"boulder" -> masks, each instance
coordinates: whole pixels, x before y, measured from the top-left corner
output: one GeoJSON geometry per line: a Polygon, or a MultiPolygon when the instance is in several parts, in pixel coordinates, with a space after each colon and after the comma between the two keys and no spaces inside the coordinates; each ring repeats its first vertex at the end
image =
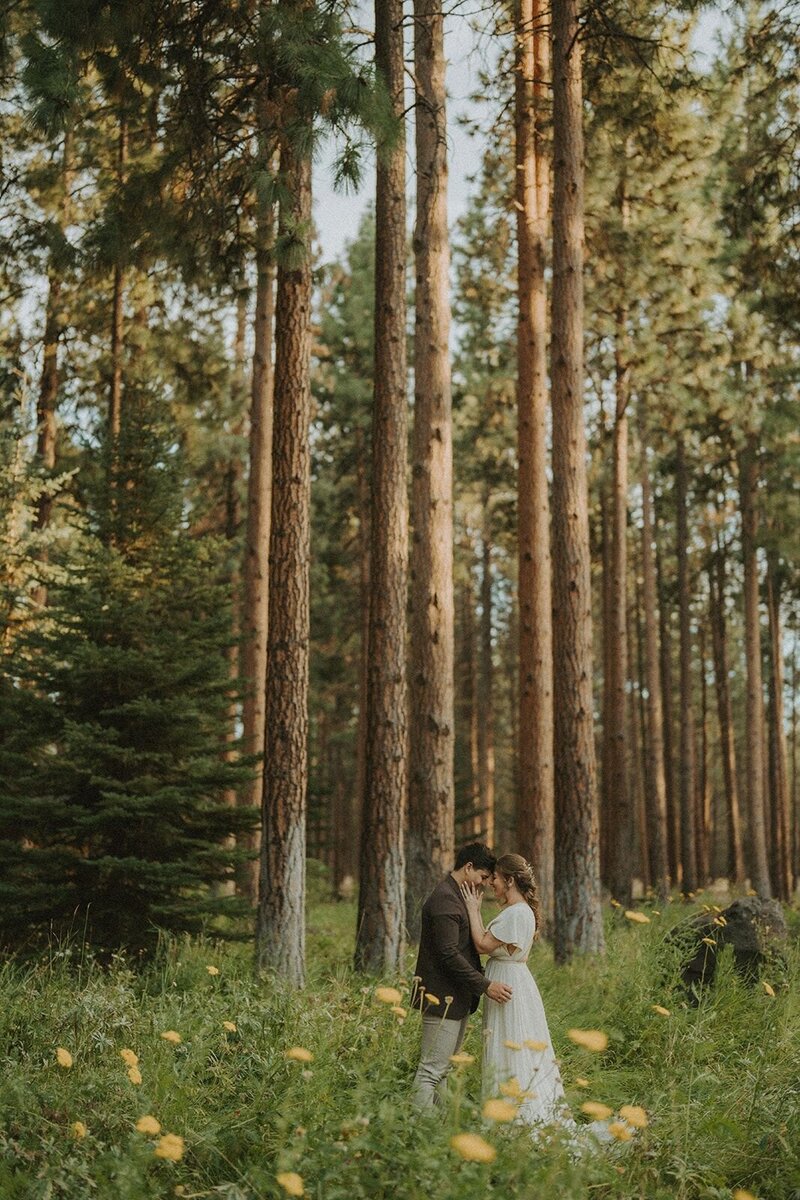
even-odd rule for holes
{"type": "Polygon", "coordinates": [[[733,949],[734,967],[740,977],[752,984],[757,981],[765,965],[785,964],[784,949],[789,938],[784,914],[779,902],[753,896],[735,900],[723,910],[702,912],[677,926],[667,935],[667,941],[681,947],[683,954],[681,977],[689,998],[695,1003],[700,990],[714,981],[719,953],[728,945],[733,949]]]}

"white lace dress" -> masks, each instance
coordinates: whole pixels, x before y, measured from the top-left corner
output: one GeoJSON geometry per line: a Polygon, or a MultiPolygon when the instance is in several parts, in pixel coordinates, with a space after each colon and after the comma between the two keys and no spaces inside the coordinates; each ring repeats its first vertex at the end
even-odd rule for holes
{"type": "Polygon", "coordinates": [[[488,924],[488,930],[503,944],[490,955],[486,965],[486,979],[508,983],[513,989],[512,998],[504,1005],[485,997],[483,1012],[483,1091],[485,1097],[505,1095],[522,1099],[517,1119],[524,1124],[539,1125],[555,1122],[572,1124],[539,990],[526,964],[535,933],[535,916],[527,903],[519,902],[506,908],[488,924]]]}

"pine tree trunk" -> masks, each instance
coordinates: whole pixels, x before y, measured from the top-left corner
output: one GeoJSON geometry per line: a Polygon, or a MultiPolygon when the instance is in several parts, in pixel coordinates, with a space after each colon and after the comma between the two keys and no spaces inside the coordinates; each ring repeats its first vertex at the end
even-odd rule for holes
{"type": "Polygon", "coordinates": [[[484,523],[482,545],[481,586],[480,590],[481,608],[477,662],[477,690],[475,706],[477,733],[478,823],[475,834],[489,845],[493,845],[495,830],[495,745],[494,722],[494,678],[492,636],[492,573],[491,566],[492,536],[487,496],[484,500],[484,523]]]}
{"type": "MultiPolygon", "coordinates": [[[[116,462],[116,452],[121,430],[124,333],[124,308],[125,272],[118,262],[114,267],[111,322],[111,355],[108,420],[112,477],[116,462]]],[[[125,115],[121,115],[119,121],[117,164],[117,176],[120,183],[124,182],[128,159],[128,122],[125,115]]]]}
{"type": "Polygon", "coordinates": [[[720,740],[720,747],[728,829],[728,870],[736,884],[744,883],[746,871],[744,862],[732,704],[730,692],[725,609],[725,564],[722,546],[718,544],[709,573],[710,622],[720,740]]]}
{"type": "Polygon", "coordinates": [[[695,773],[695,729],[692,688],[691,596],[690,591],[688,549],[687,470],[683,435],[679,434],[677,442],[675,485],[680,648],[679,659],[680,738],[679,743],[680,850],[682,882],[682,889],[685,894],[693,893],[698,887],[696,833],[695,773]]]}
{"type": "Polygon", "coordinates": [[[417,216],[414,240],[416,275],[416,311],[414,349],[415,400],[412,481],[410,740],[409,808],[407,854],[407,904],[409,935],[418,937],[420,905],[444,872],[452,868],[454,854],[453,583],[452,480],[452,434],[450,360],[449,252],[447,218],[447,159],[443,14],[439,0],[414,0],[415,37],[417,188],[417,216]]]}
{"type": "Polygon", "coordinates": [[[772,826],[772,873],[778,897],[785,902],[789,902],[793,894],[793,866],[791,856],[791,828],[787,753],[785,731],[783,641],[781,609],[780,579],[776,555],[770,552],[767,559],[766,587],[770,638],[770,717],[769,726],[772,826]]]}
{"type": "Polygon", "coordinates": [[[638,681],[642,678],[642,652],[640,632],[640,603],[637,573],[634,566],[632,572],[634,584],[631,606],[627,621],[628,641],[628,661],[631,665],[626,707],[629,781],[628,794],[630,798],[631,820],[638,857],[632,859],[629,870],[632,877],[638,873],[645,891],[649,890],[652,884],[646,804],[645,765],[642,760],[643,714],[643,705],[640,699],[640,691],[633,674],[635,662],[638,681]]]}
{"type": "MultiPolygon", "coordinates": [[[[613,476],[612,501],[610,618],[603,634],[610,644],[606,660],[609,674],[605,681],[609,702],[606,708],[608,723],[602,732],[608,748],[603,757],[609,775],[604,788],[607,798],[607,807],[603,815],[608,821],[606,844],[608,855],[607,882],[612,895],[625,905],[630,903],[632,891],[632,864],[630,850],[634,826],[632,805],[628,790],[626,750],[628,650],[627,614],[628,430],[629,370],[625,349],[627,313],[621,308],[616,315],[615,360],[616,405],[613,432],[613,476]]],[[[624,195],[621,202],[624,225],[625,202],[624,195]]]]}
{"type": "Polygon", "coordinates": [[[682,872],[680,850],[680,813],[676,783],[674,721],[673,657],[669,600],[663,567],[657,520],[655,528],[655,550],[657,586],[659,606],[659,651],[661,672],[665,777],[667,808],[668,858],[672,884],[678,886],[682,883],[682,872]]]}
{"type": "MultiPolygon", "coordinates": [[[[361,816],[363,810],[366,782],[367,714],[367,683],[369,644],[369,616],[371,568],[370,557],[370,526],[371,486],[366,457],[367,453],[363,431],[357,431],[357,468],[359,572],[359,607],[361,632],[358,665],[359,701],[356,740],[356,788],[350,802],[353,837],[349,853],[343,861],[343,870],[347,870],[353,885],[357,879],[361,816]]],[[[339,887],[343,884],[349,889],[346,876],[336,882],[339,887]]]]}
{"type": "Polygon", "coordinates": [[[646,720],[646,798],[648,837],[651,859],[652,882],[660,903],[665,900],[669,892],[668,833],[662,690],[657,619],[657,594],[653,542],[654,536],[649,468],[647,457],[646,418],[643,409],[641,420],[642,566],[642,601],[644,613],[644,680],[647,693],[646,720]]]}
{"type": "Polygon", "coordinates": [[[583,410],[583,212],[584,166],[582,97],[582,57],[576,0],[555,0],[553,11],[554,140],[552,342],[553,464],[553,611],[555,747],[555,952],[557,961],[564,962],[575,952],[600,952],[604,949],[600,896],[597,794],[593,721],[592,620],[585,434],[583,410]]]}
{"type": "Polygon", "coordinates": [[[701,886],[706,886],[710,877],[711,799],[708,763],[708,697],[706,664],[706,631],[703,623],[698,621],[698,652],[700,671],[700,712],[696,803],[696,835],[698,880],[701,886]]]}
{"type": "Polygon", "coordinates": [[[552,924],[553,911],[554,797],[553,750],[552,599],[549,496],[546,470],[547,408],[547,309],[545,262],[549,207],[549,162],[542,133],[544,94],[549,72],[549,45],[541,0],[516,0],[516,26],[515,137],[518,274],[517,406],[518,410],[518,576],[519,640],[519,785],[516,820],[519,852],[531,859],[537,876],[545,928],[552,924]]]}
{"type": "MultiPolygon", "coordinates": [[[[267,652],[266,721],[257,948],[258,968],[272,968],[294,986],[303,986],[305,966],[305,887],[308,706],[310,479],[309,429],[311,412],[310,375],[312,278],[309,246],[300,265],[280,265],[278,272],[275,344],[273,469],[269,565],[270,590],[267,652]]],[[[311,231],[311,161],[286,143],[281,148],[281,170],[288,196],[281,210],[281,227],[311,231]]]]}
{"type": "Polygon", "coordinates": [[[470,557],[469,568],[460,590],[460,618],[457,624],[457,677],[461,683],[455,695],[456,728],[461,731],[461,772],[456,778],[456,793],[463,798],[461,806],[457,808],[457,837],[464,842],[477,838],[480,832],[478,724],[478,676],[476,622],[472,581],[472,569],[473,549],[471,541],[467,538],[467,552],[470,557]]]}
{"type": "MultiPolygon", "coordinates": [[[[240,680],[243,692],[242,717],[242,753],[260,755],[264,752],[269,600],[269,559],[272,486],[273,398],[274,376],[272,358],[273,321],[275,308],[274,215],[271,204],[259,203],[256,232],[256,298],[248,444],[249,460],[243,582],[242,643],[240,680]]],[[[259,860],[255,857],[239,871],[239,891],[255,905],[258,899],[259,860]]],[[[262,804],[263,764],[258,764],[250,785],[241,792],[241,803],[258,808],[262,804]]],[[[260,849],[260,833],[256,830],[243,839],[244,846],[254,854],[260,849]]],[[[266,161],[273,156],[266,144],[261,150],[266,161]]]]}
{"type": "MultiPolygon", "coordinates": [[[[372,454],[371,566],[367,680],[367,725],[365,789],[361,834],[360,878],[355,968],[380,973],[400,971],[403,957],[405,925],[405,867],[403,842],[407,796],[407,736],[408,718],[405,637],[408,535],[407,486],[406,310],[405,263],[406,242],[405,141],[402,130],[392,150],[379,157],[376,184],[375,376],[373,405],[372,454]]],[[[396,117],[403,122],[403,0],[375,0],[376,68],[385,80],[396,117]]]]}
{"type": "Polygon", "coordinates": [[[758,520],[757,497],[758,475],[758,443],[756,434],[750,434],[739,456],[739,477],[742,536],[746,674],[746,771],[749,825],[748,863],[752,887],[763,898],[771,898],[772,892],[768,861],[764,793],[764,705],[761,657],[761,632],[757,551],[758,520]]]}

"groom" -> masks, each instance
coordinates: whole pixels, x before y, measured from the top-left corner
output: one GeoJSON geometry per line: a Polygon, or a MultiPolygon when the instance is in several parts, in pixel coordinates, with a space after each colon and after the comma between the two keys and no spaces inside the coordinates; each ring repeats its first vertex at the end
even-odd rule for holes
{"type": "Polygon", "coordinates": [[[418,1108],[429,1108],[441,1099],[446,1077],[451,1067],[450,1057],[459,1051],[464,1039],[469,1015],[477,1009],[482,993],[501,1004],[511,999],[511,986],[485,980],[478,954],[473,945],[468,914],[460,890],[462,883],[483,888],[493,872],[496,858],[486,845],[476,842],[463,847],[457,854],[454,868],[437,886],[422,907],[420,943],[411,1003],[422,1012],[422,1043],[420,1060],[413,1086],[413,1101],[418,1108]]]}

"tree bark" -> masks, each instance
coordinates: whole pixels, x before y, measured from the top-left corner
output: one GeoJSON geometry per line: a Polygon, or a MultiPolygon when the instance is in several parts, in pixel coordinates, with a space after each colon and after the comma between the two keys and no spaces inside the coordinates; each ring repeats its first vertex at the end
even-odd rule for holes
{"type": "Polygon", "coordinates": [[[305,966],[305,887],[308,708],[310,477],[309,429],[311,410],[310,373],[312,285],[310,253],[311,215],[311,161],[285,142],[281,149],[281,171],[285,181],[287,198],[281,208],[281,226],[308,239],[301,265],[281,265],[278,270],[275,345],[273,475],[269,565],[270,589],[267,654],[266,719],[259,904],[257,930],[257,960],[259,968],[272,968],[292,985],[303,986],[305,966]]]}
{"type": "Polygon", "coordinates": [[[600,952],[604,949],[600,896],[597,794],[593,721],[592,622],[585,432],[583,410],[583,227],[584,160],[582,98],[582,57],[576,0],[555,0],[553,7],[554,166],[553,206],[552,379],[553,431],[553,550],[555,766],[555,952],[557,961],[564,962],[577,952],[600,952]]]}
{"type": "Polygon", "coordinates": [[[696,798],[696,836],[698,881],[701,887],[708,883],[710,876],[711,798],[708,764],[708,703],[706,645],[706,632],[704,624],[699,620],[698,625],[697,647],[700,671],[700,712],[696,798]]]}
{"type": "Polygon", "coordinates": [[[746,771],[749,825],[748,865],[753,888],[763,898],[771,898],[772,890],[768,861],[764,793],[764,704],[761,657],[761,627],[759,605],[759,585],[757,555],[758,521],[757,495],[758,479],[758,435],[748,434],[745,446],[738,456],[744,580],[745,655],[746,659],[746,771]]]}
{"type": "MultiPolygon", "coordinates": [[[[248,446],[249,460],[243,582],[243,632],[240,679],[243,692],[242,717],[242,752],[250,756],[264,753],[269,603],[269,560],[272,489],[273,397],[274,379],[272,356],[273,325],[275,308],[274,215],[271,205],[259,202],[256,223],[256,296],[248,446]]],[[[258,900],[259,860],[253,857],[239,872],[239,890],[254,906],[258,900]]],[[[258,807],[262,804],[263,764],[259,763],[250,785],[241,792],[241,804],[258,807]]],[[[243,839],[244,846],[254,854],[260,849],[260,832],[256,830],[243,839]]],[[[272,158],[274,152],[264,144],[261,151],[266,163],[272,158]]]]}
{"type": "Polygon", "coordinates": [[[692,661],[691,606],[688,551],[687,469],[683,433],[677,437],[675,484],[678,588],[679,592],[679,700],[680,704],[679,753],[680,853],[683,892],[687,895],[696,891],[698,886],[696,835],[695,758],[695,728],[692,689],[692,661]]]}
{"type": "Polygon", "coordinates": [[[680,814],[676,782],[674,720],[673,656],[669,598],[663,565],[661,547],[658,536],[658,521],[656,521],[655,550],[657,586],[659,602],[659,649],[661,670],[665,777],[667,803],[668,849],[670,874],[673,885],[680,886],[682,879],[680,847],[680,814]]]}
{"type": "MultiPolygon", "coordinates": [[[[125,275],[122,265],[118,262],[114,268],[113,281],[111,325],[111,355],[108,420],[112,476],[116,465],[116,454],[121,430],[124,335],[124,309],[125,275]]],[[[120,184],[124,183],[128,162],[129,134],[127,117],[121,113],[119,121],[117,160],[117,177],[120,184]]]]}
{"type": "Polygon", "coordinates": [[[403,0],[376,0],[376,69],[384,76],[395,115],[401,124],[399,137],[392,149],[379,156],[376,183],[375,366],[372,437],[371,565],[367,681],[367,716],[365,790],[361,837],[360,878],[355,963],[357,969],[380,973],[400,971],[403,958],[405,923],[405,884],[404,831],[407,797],[407,696],[405,638],[408,536],[407,479],[406,318],[405,256],[406,250],[405,142],[403,126],[403,0]]]}
{"type": "Polygon", "coordinates": [[[791,828],[787,752],[785,730],[783,642],[781,614],[780,578],[777,557],[772,551],[767,558],[766,588],[770,639],[770,712],[769,732],[772,827],[772,873],[778,897],[787,903],[792,897],[794,885],[791,851],[791,828]]]}
{"type": "Polygon", "coordinates": [[[477,728],[478,822],[475,834],[490,846],[494,844],[495,826],[495,749],[493,693],[494,683],[492,636],[492,574],[491,565],[492,535],[487,496],[485,497],[482,542],[481,584],[480,589],[481,607],[477,661],[477,691],[475,708],[477,728]]]}
{"type": "Polygon", "coordinates": [[[662,691],[657,618],[657,593],[653,542],[654,536],[649,467],[647,456],[646,415],[642,407],[640,434],[642,513],[642,601],[644,620],[644,680],[647,693],[646,712],[646,809],[652,880],[659,901],[663,903],[669,894],[668,834],[662,691]]]}
{"type": "Polygon", "coordinates": [[[542,130],[545,88],[549,77],[549,43],[542,0],[516,0],[515,144],[518,263],[518,328],[517,351],[519,695],[519,787],[516,820],[519,851],[531,859],[537,875],[545,928],[553,923],[554,800],[553,725],[552,568],[550,546],[550,515],[546,467],[547,445],[547,303],[545,269],[549,208],[549,159],[542,130]]]}
{"type": "Polygon", "coordinates": [[[728,870],[736,884],[744,883],[745,865],[743,851],[732,703],[730,691],[725,608],[725,563],[722,545],[718,543],[709,570],[710,625],[712,639],[712,647],[724,790],[725,794],[728,834],[728,870]]]}
{"type": "Polygon", "coordinates": [[[415,35],[417,190],[417,216],[414,240],[416,279],[416,312],[414,348],[415,397],[412,482],[410,744],[407,904],[409,934],[418,937],[420,905],[444,872],[452,868],[454,852],[453,715],[453,624],[452,435],[450,361],[449,251],[447,221],[447,161],[443,16],[439,0],[414,0],[415,35]]]}

